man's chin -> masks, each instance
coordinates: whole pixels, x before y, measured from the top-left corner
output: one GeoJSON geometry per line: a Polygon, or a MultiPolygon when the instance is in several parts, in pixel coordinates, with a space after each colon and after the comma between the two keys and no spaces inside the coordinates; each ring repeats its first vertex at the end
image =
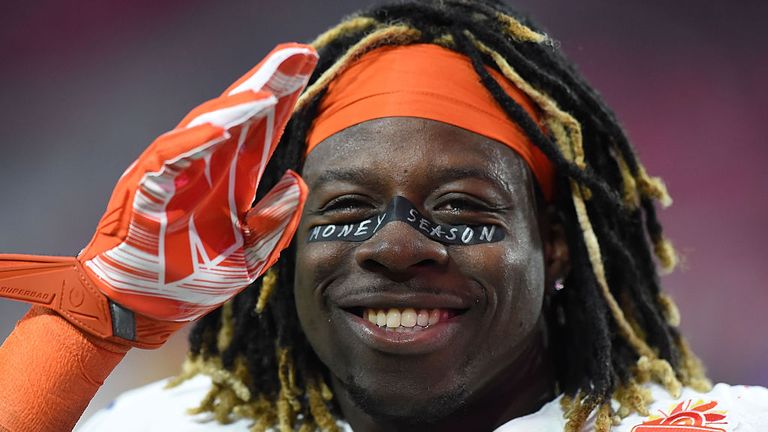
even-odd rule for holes
{"type": "Polygon", "coordinates": [[[454,390],[430,396],[423,393],[418,398],[411,395],[394,395],[389,392],[385,396],[374,389],[367,388],[353,381],[343,384],[352,401],[364,412],[371,416],[378,423],[407,426],[430,425],[438,423],[453,413],[462,408],[467,397],[467,393],[464,387],[458,387],[454,390]]]}

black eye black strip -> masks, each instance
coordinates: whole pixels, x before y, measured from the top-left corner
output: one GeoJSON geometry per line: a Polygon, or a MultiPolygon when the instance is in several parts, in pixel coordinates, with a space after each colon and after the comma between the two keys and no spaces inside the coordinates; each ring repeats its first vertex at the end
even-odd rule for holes
{"type": "Polygon", "coordinates": [[[406,223],[419,232],[431,239],[438,242],[451,245],[471,245],[498,242],[504,238],[504,232],[495,225],[487,224],[465,225],[450,225],[436,223],[428,219],[419,212],[412,203],[402,196],[396,196],[389,204],[385,212],[355,223],[339,225],[332,224],[315,226],[310,231],[307,242],[334,241],[364,241],[369,239],[388,223],[397,221],[406,223]]]}

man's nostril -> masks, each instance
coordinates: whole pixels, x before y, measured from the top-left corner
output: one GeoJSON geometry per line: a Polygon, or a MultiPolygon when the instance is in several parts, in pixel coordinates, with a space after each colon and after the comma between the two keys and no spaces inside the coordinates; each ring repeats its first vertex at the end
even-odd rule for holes
{"type": "Polygon", "coordinates": [[[422,235],[407,224],[401,223],[390,223],[369,239],[360,243],[355,249],[355,259],[360,267],[370,272],[381,274],[391,280],[404,281],[414,276],[419,272],[445,264],[448,260],[447,246],[436,242],[422,235]]]}

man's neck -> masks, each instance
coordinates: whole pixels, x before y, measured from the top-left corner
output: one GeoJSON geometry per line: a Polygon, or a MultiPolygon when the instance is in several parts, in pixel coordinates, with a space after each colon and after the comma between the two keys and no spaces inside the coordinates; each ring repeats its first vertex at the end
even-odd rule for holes
{"type": "Polygon", "coordinates": [[[483,392],[472,396],[471,401],[455,412],[435,423],[427,424],[408,424],[384,422],[369,415],[356,405],[342,384],[334,378],[332,385],[344,417],[355,432],[406,431],[414,430],[423,431],[426,426],[431,430],[440,430],[445,432],[473,430],[482,431],[491,431],[513,419],[534,413],[556,396],[554,367],[542,333],[536,333],[531,342],[513,365],[491,379],[483,392]]]}

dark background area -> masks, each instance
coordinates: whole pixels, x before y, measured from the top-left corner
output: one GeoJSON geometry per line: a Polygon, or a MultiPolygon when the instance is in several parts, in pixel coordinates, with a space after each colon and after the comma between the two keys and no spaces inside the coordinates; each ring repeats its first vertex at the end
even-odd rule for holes
{"type": "MultiPolygon", "coordinates": [[[[693,1],[522,0],[513,2],[543,24],[618,114],[651,174],[663,176],[676,203],[659,214],[668,234],[685,256],[684,269],[661,279],[682,310],[682,329],[707,365],[714,381],[768,386],[768,289],[762,286],[768,279],[765,223],[768,219],[768,148],[765,143],[768,58],[766,54],[768,1],[712,2],[693,1]]],[[[137,0],[121,2],[41,0],[0,5],[0,252],[74,255],[88,242],[118,176],[156,136],[173,127],[192,107],[214,96],[261,59],[277,42],[309,40],[367,1],[261,1],[137,0]]],[[[133,350],[97,394],[86,416],[125,390],[175,373],[186,349],[183,333],[159,351],[133,350]]],[[[0,300],[0,338],[4,339],[27,307],[0,300]]]]}

